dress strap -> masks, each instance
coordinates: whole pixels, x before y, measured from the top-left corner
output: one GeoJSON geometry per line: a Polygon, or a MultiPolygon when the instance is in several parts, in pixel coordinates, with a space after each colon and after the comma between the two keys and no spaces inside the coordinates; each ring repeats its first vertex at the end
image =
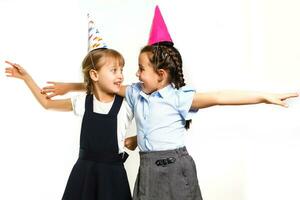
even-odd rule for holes
{"type": "MultiPolygon", "coordinates": [[[[117,115],[120,109],[124,98],[118,95],[116,95],[112,106],[108,114],[109,115],[117,115]]],[[[93,112],[93,96],[92,94],[88,94],[87,96],[86,94],[85,106],[85,110],[89,112],[93,112]]]]}
{"type": "Polygon", "coordinates": [[[116,95],[115,98],[114,102],[111,109],[110,110],[108,114],[111,115],[117,115],[120,109],[124,98],[118,95],[116,95]]]}
{"type": "Polygon", "coordinates": [[[89,112],[93,112],[93,95],[92,94],[88,94],[86,95],[85,104],[85,110],[89,112]]]}

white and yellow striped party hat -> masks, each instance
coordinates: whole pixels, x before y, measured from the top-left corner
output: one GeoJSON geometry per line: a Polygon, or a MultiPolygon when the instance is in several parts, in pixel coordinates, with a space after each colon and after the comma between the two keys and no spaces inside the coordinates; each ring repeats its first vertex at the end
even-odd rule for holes
{"type": "Polygon", "coordinates": [[[96,49],[103,48],[107,48],[107,46],[105,42],[101,36],[98,29],[95,26],[95,24],[93,20],[91,19],[89,13],[88,16],[88,52],[90,52],[96,49]]]}

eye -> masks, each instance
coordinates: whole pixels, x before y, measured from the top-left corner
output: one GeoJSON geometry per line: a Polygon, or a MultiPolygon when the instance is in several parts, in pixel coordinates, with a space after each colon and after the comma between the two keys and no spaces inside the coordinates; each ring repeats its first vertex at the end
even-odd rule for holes
{"type": "Polygon", "coordinates": [[[116,73],[117,72],[117,68],[113,68],[112,67],[111,72],[116,73]]]}

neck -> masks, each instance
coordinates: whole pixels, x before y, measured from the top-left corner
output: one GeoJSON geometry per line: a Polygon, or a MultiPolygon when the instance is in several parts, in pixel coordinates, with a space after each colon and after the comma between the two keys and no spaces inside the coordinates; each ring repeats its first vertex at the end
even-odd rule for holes
{"type": "Polygon", "coordinates": [[[103,91],[99,89],[95,89],[94,94],[97,99],[98,100],[104,103],[110,102],[113,101],[113,100],[115,96],[115,94],[114,93],[110,93],[104,92],[103,91]]]}
{"type": "Polygon", "coordinates": [[[158,86],[155,90],[148,93],[144,93],[148,95],[149,95],[156,91],[157,91],[169,85],[170,83],[167,82],[163,84],[158,84],[158,86]]]}
{"type": "Polygon", "coordinates": [[[159,82],[157,89],[158,90],[159,90],[169,85],[170,83],[167,81],[163,81],[159,82]]]}

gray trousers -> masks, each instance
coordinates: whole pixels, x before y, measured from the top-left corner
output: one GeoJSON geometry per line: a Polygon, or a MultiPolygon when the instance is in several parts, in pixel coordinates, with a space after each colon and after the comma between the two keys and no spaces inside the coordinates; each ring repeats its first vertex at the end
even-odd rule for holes
{"type": "Polygon", "coordinates": [[[135,184],[133,195],[133,200],[202,200],[202,198],[198,182],[195,164],[192,158],[188,153],[185,147],[173,150],[162,151],[140,152],[140,165],[139,170],[135,184]]]}

